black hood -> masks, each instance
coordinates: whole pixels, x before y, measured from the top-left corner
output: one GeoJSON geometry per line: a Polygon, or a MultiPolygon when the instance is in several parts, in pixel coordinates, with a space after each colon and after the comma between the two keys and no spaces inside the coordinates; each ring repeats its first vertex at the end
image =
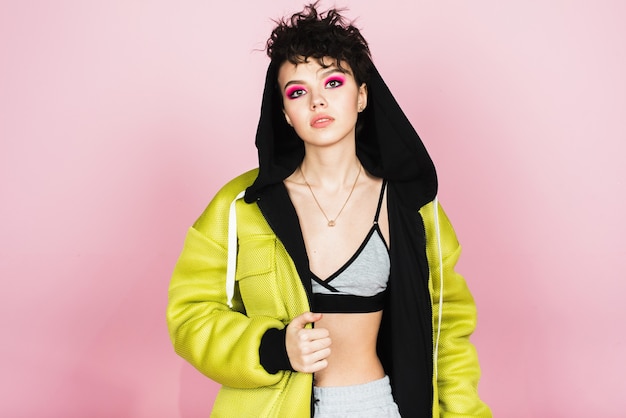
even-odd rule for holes
{"type": "MultiPolygon", "coordinates": [[[[376,68],[374,67],[368,84],[368,99],[366,109],[359,114],[359,125],[356,137],[356,149],[357,155],[365,169],[373,175],[390,180],[400,189],[403,203],[411,207],[418,208],[433,200],[437,192],[437,179],[434,165],[421,140],[382,79],[376,68]]],[[[259,159],[259,173],[257,179],[246,191],[245,200],[249,203],[255,201],[266,187],[281,182],[295,171],[304,158],[304,146],[292,127],[287,124],[283,113],[282,98],[277,86],[278,65],[271,63],[267,71],[261,109],[261,113],[256,135],[256,143],[259,159]]]]}

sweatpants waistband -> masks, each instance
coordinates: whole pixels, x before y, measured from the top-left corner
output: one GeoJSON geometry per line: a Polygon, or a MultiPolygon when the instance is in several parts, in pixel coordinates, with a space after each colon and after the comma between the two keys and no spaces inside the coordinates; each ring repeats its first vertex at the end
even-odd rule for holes
{"type": "Polygon", "coordinates": [[[400,417],[397,407],[393,399],[389,376],[363,384],[347,386],[325,387],[313,387],[316,416],[327,417],[341,416],[371,417],[400,417]]]}

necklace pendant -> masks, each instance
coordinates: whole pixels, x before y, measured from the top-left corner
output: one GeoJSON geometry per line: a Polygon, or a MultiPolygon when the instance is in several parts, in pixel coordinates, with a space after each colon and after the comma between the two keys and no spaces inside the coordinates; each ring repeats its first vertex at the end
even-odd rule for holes
{"type": "Polygon", "coordinates": [[[333,220],[329,220],[328,223],[328,227],[334,227],[335,225],[335,221],[333,220]]]}

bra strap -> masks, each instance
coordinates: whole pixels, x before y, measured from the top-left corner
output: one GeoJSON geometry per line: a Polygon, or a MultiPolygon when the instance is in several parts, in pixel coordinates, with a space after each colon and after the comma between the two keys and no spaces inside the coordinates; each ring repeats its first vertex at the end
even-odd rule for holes
{"type": "Polygon", "coordinates": [[[382,205],[384,194],[386,188],[387,182],[384,178],[383,180],[381,190],[378,203],[377,209],[373,223],[377,225],[378,221],[382,205]]]}

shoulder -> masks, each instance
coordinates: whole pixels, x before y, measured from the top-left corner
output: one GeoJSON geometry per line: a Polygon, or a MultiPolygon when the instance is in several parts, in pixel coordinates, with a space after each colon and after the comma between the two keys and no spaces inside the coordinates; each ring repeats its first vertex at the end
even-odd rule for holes
{"type": "Polygon", "coordinates": [[[437,195],[437,187],[424,181],[420,178],[405,181],[391,180],[388,181],[388,187],[390,194],[394,196],[399,205],[401,205],[410,211],[419,210],[433,201],[437,195]]]}
{"type": "Polygon", "coordinates": [[[222,187],[215,196],[214,200],[219,199],[224,199],[228,201],[228,204],[241,192],[248,188],[253,183],[256,178],[258,174],[258,168],[255,168],[238,176],[231,180],[222,187]]]}
{"type": "Polygon", "coordinates": [[[258,167],[236,177],[224,185],[216,194],[207,207],[194,224],[194,228],[202,231],[222,221],[226,222],[231,202],[243,191],[245,191],[254,181],[258,174],[258,167]]]}
{"type": "Polygon", "coordinates": [[[419,210],[424,223],[427,240],[435,242],[442,246],[443,255],[455,252],[460,246],[455,231],[449,218],[438,200],[435,200],[425,205],[419,210]]]}

